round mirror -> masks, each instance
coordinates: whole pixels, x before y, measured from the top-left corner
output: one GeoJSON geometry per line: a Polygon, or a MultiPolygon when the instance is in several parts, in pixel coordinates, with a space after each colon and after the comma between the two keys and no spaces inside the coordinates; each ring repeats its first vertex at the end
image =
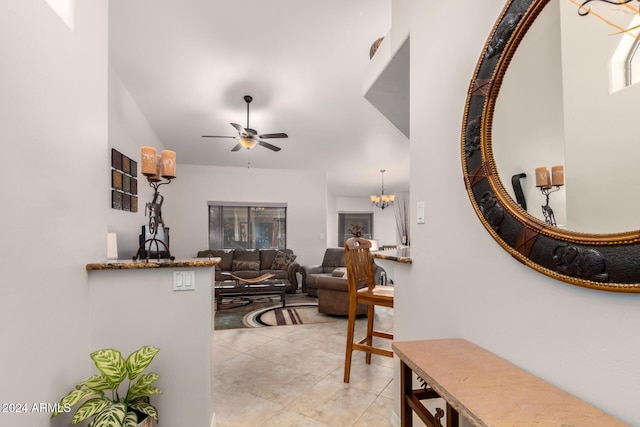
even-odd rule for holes
{"type": "MultiPolygon", "coordinates": [[[[547,0],[513,0],[508,2],[492,31],[479,60],[469,89],[463,124],[462,160],[466,186],[473,206],[482,223],[500,245],[521,262],[551,277],[580,286],[613,291],[640,292],[640,231],[623,231],[635,229],[632,212],[618,181],[604,186],[595,185],[606,174],[619,175],[621,159],[630,161],[638,156],[602,154],[608,150],[586,150],[577,142],[570,146],[568,134],[602,132],[596,121],[616,121],[612,117],[624,113],[608,105],[598,114],[589,115],[586,91],[592,90],[601,97],[603,89],[584,81],[579,74],[562,80],[568,64],[585,67],[574,52],[567,53],[560,43],[561,34],[565,43],[577,41],[560,28],[558,3],[547,0]],[[537,55],[543,55],[545,61],[554,56],[559,68],[541,69],[537,55]],[[584,151],[595,151],[597,157],[579,166],[580,147],[584,151]],[[602,192],[622,194],[622,205],[612,206],[602,192]],[[598,219],[606,218],[602,225],[586,225],[585,215],[590,212],[598,219]],[[605,215],[607,210],[628,211],[620,218],[605,215]],[[537,44],[532,55],[520,55],[520,49],[530,49],[537,44]],[[588,195],[587,202],[573,200],[581,192],[588,195]],[[575,95],[566,94],[570,87],[584,92],[575,95]],[[612,172],[603,171],[603,163],[613,166],[612,172]],[[597,179],[589,181],[589,172],[597,179]]],[[[576,43],[573,48],[589,58],[589,45],[576,43]]],[[[605,81],[605,92],[609,95],[610,85],[605,81]]],[[[623,138],[632,138],[630,129],[623,138]]],[[[617,97],[629,96],[624,90],[617,97]]],[[[618,136],[619,130],[606,135],[618,136]]],[[[627,195],[636,193],[634,188],[627,195]]]]}
{"type": "MultiPolygon", "coordinates": [[[[510,61],[496,101],[492,124],[492,149],[500,179],[509,195],[517,202],[516,187],[520,185],[522,206],[527,213],[543,221],[552,218],[558,227],[585,233],[614,233],[640,228],[640,185],[636,184],[636,160],[640,155],[640,148],[635,136],[637,101],[640,97],[640,85],[616,86],[613,80],[617,73],[625,74],[625,60],[633,52],[635,37],[609,34],[610,29],[594,16],[581,17],[574,3],[553,1],[545,6],[527,32],[510,61]],[[541,170],[553,179],[555,169],[557,186],[540,189],[537,185],[540,177],[535,170],[541,170]],[[519,175],[515,188],[511,181],[514,175],[519,175]]],[[[594,14],[618,17],[622,27],[631,27],[637,12],[601,3],[592,6],[594,14]]]]}

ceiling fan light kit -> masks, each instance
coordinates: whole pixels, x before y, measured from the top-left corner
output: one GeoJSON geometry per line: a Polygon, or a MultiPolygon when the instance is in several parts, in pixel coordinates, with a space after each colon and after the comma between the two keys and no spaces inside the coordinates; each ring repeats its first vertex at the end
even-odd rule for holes
{"type": "Polygon", "coordinates": [[[240,138],[239,143],[243,148],[250,149],[254,148],[257,144],[258,141],[256,139],[248,138],[240,138]]]}
{"type": "Polygon", "coordinates": [[[238,151],[243,148],[252,149],[257,145],[261,146],[276,152],[282,149],[264,140],[266,139],[279,138],[289,138],[286,133],[280,133],[260,134],[255,130],[249,127],[249,105],[253,100],[252,96],[246,94],[243,98],[247,106],[247,124],[245,128],[235,123],[230,123],[238,132],[238,136],[225,136],[203,135],[204,138],[232,138],[238,140],[238,142],[230,151],[238,151]]]}

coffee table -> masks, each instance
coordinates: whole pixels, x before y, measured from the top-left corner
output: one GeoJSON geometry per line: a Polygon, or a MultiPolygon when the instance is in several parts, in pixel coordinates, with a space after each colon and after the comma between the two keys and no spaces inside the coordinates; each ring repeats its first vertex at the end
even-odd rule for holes
{"type": "Polygon", "coordinates": [[[272,295],[280,295],[282,307],[286,307],[286,284],[283,280],[277,279],[266,279],[256,283],[250,283],[233,280],[220,281],[215,283],[214,288],[214,292],[216,300],[216,309],[219,310],[223,298],[240,297],[246,297],[272,295]]]}

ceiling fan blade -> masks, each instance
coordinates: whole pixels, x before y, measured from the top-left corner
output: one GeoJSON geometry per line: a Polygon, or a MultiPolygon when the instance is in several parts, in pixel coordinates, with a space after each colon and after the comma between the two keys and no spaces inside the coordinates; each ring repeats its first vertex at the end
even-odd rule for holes
{"type": "Polygon", "coordinates": [[[245,128],[237,124],[233,123],[230,124],[238,131],[238,132],[241,137],[249,138],[253,136],[257,136],[257,131],[253,129],[249,128],[245,128]]]}
{"type": "Polygon", "coordinates": [[[266,139],[273,138],[288,138],[288,135],[285,133],[273,133],[269,134],[264,134],[257,136],[262,139],[262,138],[266,139]]]}
{"type": "Polygon", "coordinates": [[[273,151],[277,151],[276,152],[281,150],[281,148],[273,145],[265,141],[260,140],[259,139],[258,144],[273,151]]]}
{"type": "Polygon", "coordinates": [[[235,145],[231,150],[232,152],[239,151],[242,147],[243,146],[239,143],[235,145]]]}
{"type": "Polygon", "coordinates": [[[244,132],[244,128],[240,125],[235,123],[230,123],[238,132],[238,133],[242,134],[244,132]]]}
{"type": "Polygon", "coordinates": [[[208,135],[204,135],[201,137],[206,138],[229,138],[233,139],[238,137],[235,136],[224,136],[208,135]]]}

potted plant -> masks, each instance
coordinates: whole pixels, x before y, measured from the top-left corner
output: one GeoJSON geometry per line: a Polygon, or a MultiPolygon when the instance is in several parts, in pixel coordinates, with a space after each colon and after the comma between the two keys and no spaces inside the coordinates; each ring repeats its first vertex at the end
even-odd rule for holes
{"type": "Polygon", "coordinates": [[[151,395],[162,394],[160,390],[152,384],[160,377],[157,373],[143,373],[158,352],[158,348],[147,346],[143,346],[124,359],[119,351],[112,349],[104,349],[91,353],[90,357],[94,362],[100,373],[76,385],[74,390],[61,399],[58,410],[52,414],[52,418],[58,415],[61,410],[69,411],[71,407],[83,402],[77,409],[72,419],[71,424],[77,424],[89,418],[94,417],[88,426],[93,427],[136,427],[140,421],[152,419],[158,422],[158,414],[156,408],[148,402],[151,395]],[[120,386],[126,380],[128,381],[126,390],[120,390],[120,386]]]}

